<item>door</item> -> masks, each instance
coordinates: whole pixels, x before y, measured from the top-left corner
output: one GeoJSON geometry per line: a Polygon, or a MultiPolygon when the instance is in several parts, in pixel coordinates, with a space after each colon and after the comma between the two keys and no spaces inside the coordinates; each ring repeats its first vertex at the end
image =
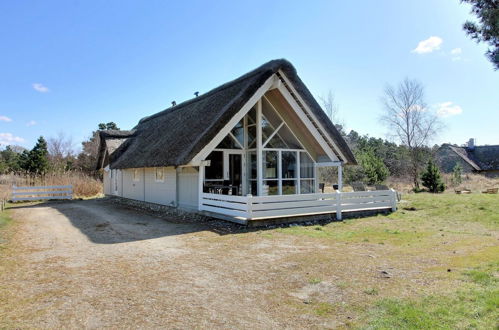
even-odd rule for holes
{"type": "Polygon", "coordinates": [[[243,175],[242,162],[242,153],[232,153],[228,152],[228,167],[227,171],[228,184],[232,187],[232,195],[242,195],[242,184],[243,180],[242,175],[243,175]]]}

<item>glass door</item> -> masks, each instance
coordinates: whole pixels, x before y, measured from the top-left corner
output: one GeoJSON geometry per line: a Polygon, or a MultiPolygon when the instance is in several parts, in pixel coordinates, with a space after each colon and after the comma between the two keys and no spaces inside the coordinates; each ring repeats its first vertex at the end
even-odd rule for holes
{"type": "Polygon", "coordinates": [[[242,195],[242,153],[233,153],[229,152],[228,155],[228,177],[227,175],[228,180],[228,184],[231,188],[232,195],[242,195]]]}

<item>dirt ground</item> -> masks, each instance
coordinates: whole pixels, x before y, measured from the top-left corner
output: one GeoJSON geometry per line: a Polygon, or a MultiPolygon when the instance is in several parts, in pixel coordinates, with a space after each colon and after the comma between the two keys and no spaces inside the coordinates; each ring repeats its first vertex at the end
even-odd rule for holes
{"type": "MultiPolygon", "coordinates": [[[[424,270],[430,267],[446,267],[441,261],[441,254],[452,253],[452,247],[427,253],[413,250],[406,252],[395,241],[391,249],[377,242],[355,241],[339,236],[333,240],[317,239],[310,235],[285,234],[278,229],[222,232],[205,223],[175,223],[99,199],[91,200],[15,206],[10,211],[17,224],[11,234],[9,247],[2,254],[0,281],[0,327],[33,328],[246,328],[259,329],[282,328],[329,328],[346,327],[359,321],[362,307],[375,298],[369,291],[401,297],[425,292],[432,293],[453,285],[448,280],[449,273],[428,274],[424,270]]],[[[418,237],[407,236],[407,241],[417,243],[418,237]]],[[[380,223],[388,221],[386,217],[373,217],[380,223]]],[[[360,231],[364,226],[359,220],[354,225],[360,231]]],[[[444,237],[448,244],[452,244],[452,238],[444,237]]],[[[497,242],[497,237],[490,237],[491,242],[497,242]]]]}

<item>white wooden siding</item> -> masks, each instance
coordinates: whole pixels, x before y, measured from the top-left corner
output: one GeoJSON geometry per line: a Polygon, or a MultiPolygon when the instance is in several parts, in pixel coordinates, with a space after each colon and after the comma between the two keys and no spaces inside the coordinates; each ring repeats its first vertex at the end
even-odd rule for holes
{"type": "Polygon", "coordinates": [[[138,181],[134,181],[134,169],[125,169],[121,171],[122,175],[123,175],[122,180],[123,184],[122,191],[122,195],[120,196],[127,198],[137,200],[144,201],[144,168],[140,168],[138,171],[138,181]]]}
{"type": "Polygon", "coordinates": [[[195,168],[191,167],[182,167],[178,174],[178,203],[180,207],[190,209],[198,209],[198,197],[199,193],[198,178],[199,173],[195,168]]]}
{"type": "Polygon", "coordinates": [[[164,180],[160,182],[161,181],[156,181],[156,168],[145,168],[145,201],[147,202],[159,204],[163,205],[174,206],[176,198],[176,170],[172,167],[163,167],[164,173],[164,180]]]}

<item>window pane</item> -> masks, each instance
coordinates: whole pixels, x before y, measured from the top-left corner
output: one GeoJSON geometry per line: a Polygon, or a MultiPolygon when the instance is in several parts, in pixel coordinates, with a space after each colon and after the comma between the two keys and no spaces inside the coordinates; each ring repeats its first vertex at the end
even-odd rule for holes
{"type": "Polygon", "coordinates": [[[300,152],[300,177],[303,178],[314,178],[314,164],[312,160],[308,155],[308,154],[304,152],[300,152]]]}
{"type": "Polygon", "coordinates": [[[284,125],[279,131],[280,136],[290,149],[302,149],[302,147],[286,125],[284,125]]]}
{"type": "Polygon", "coordinates": [[[262,164],[263,168],[263,177],[266,178],[277,178],[277,170],[278,152],[276,151],[264,151],[263,154],[262,164]]]}
{"type": "Polygon", "coordinates": [[[163,168],[156,168],[156,181],[163,181],[164,179],[164,175],[163,168]]]}
{"type": "Polygon", "coordinates": [[[282,193],[283,195],[296,194],[296,180],[282,180],[282,193]]]}
{"type": "Polygon", "coordinates": [[[206,166],[205,169],[205,178],[208,179],[223,179],[223,152],[221,151],[213,151],[206,159],[206,160],[210,160],[211,162],[210,166],[206,166]]]}
{"type": "Polygon", "coordinates": [[[265,145],[265,148],[274,148],[283,149],[287,148],[287,146],[283,141],[279,135],[278,132],[277,134],[273,136],[271,140],[265,145]]]}
{"type": "Polygon", "coordinates": [[[248,127],[248,148],[255,148],[256,144],[256,126],[250,126],[252,127],[248,127]]]}
{"type": "Polygon", "coordinates": [[[290,178],[295,178],[297,177],[296,166],[296,152],[284,151],[282,153],[282,177],[283,179],[290,178]]]}
{"type": "Polygon", "coordinates": [[[262,126],[262,140],[264,143],[273,132],[274,130],[271,125],[269,121],[263,116],[262,117],[262,122],[261,120],[262,126]]]}
{"type": "Polygon", "coordinates": [[[247,158],[248,166],[248,174],[247,172],[248,179],[256,179],[257,177],[257,166],[256,151],[251,151],[247,154],[248,156],[248,160],[247,158]]]}
{"type": "Polygon", "coordinates": [[[262,195],[266,196],[267,195],[278,195],[278,181],[276,180],[264,180],[263,183],[263,190],[262,195]]]}
{"type": "Polygon", "coordinates": [[[221,149],[241,149],[239,145],[236,142],[231,136],[227,135],[216,148],[221,149]]]}
{"type": "Polygon", "coordinates": [[[300,183],[300,192],[301,194],[314,193],[315,189],[314,187],[315,183],[315,180],[301,180],[300,183]]]}
{"type": "Polygon", "coordinates": [[[256,106],[255,106],[248,112],[247,117],[248,115],[248,124],[255,124],[256,122],[256,106]]]}
{"type": "Polygon", "coordinates": [[[243,122],[242,119],[233,129],[231,132],[241,145],[244,145],[244,138],[243,140],[244,135],[243,122]]]}

